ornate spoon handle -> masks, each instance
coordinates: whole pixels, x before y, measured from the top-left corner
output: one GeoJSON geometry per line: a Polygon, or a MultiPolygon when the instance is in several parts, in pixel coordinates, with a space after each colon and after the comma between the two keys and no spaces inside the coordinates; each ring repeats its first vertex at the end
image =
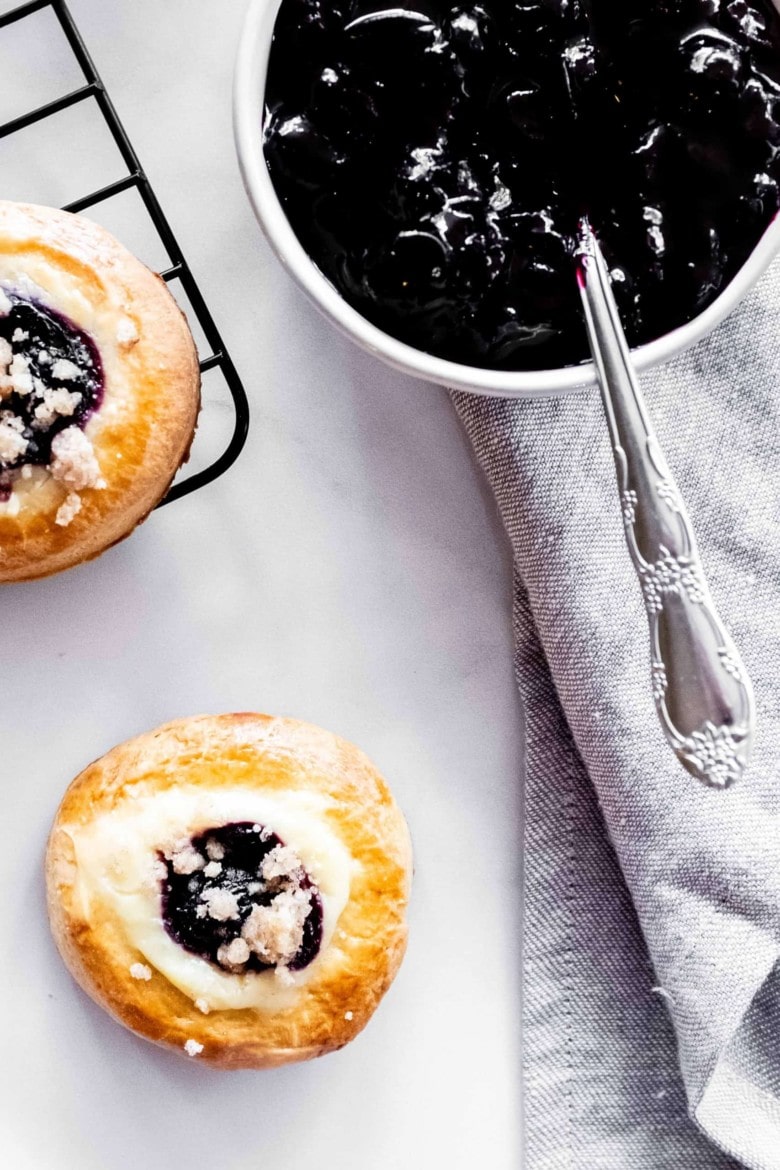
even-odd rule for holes
{"type": "Polygon", "coordinates": [[[653,430],[630,359],[603,255],[588,222],[581,225],[578,276],[588,333],[610,430],[621,499],[626,540],[643,592],[650,627],[652,687],[659,718],[670,745],[689,772],[711,786],[723,788],[738,780],[746,767],[754,736],[755,714],[751,684],[738,653],[717,612],[705,580],[691,523],[653,430]]]}

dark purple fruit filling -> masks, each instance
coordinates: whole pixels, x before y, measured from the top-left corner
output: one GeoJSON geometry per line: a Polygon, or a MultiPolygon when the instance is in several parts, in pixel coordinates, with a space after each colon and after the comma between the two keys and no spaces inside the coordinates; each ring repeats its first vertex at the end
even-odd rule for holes
{"type": "Polygon", "coordinates": [[[7,474],[27,464],[48,465],[52,457],[52,441],[64,428],[75,425],[82,429],[89,417],[101,404],[104,386],[102,364],[94,341],[66,317],[34,300],[12,291],[2,294],[4,308],[11,307],[6,315],[0,315],[0,421],[4,442],[0,442],[0,487],[8,494],[13,477],[7,474]]]}
{"type": "Polygon", "coordinates": [[[276,834],[259,825],[241,822],[213,828],[160,857],[168,873],[162,883],[162,918],[167,933],[181,946],[228,971],[261,971],[280,966],[293,971],[304,969],[317,956],[322,942],[323,908],[318,890],[298,859],[276,834]]]}
{"type": "Polygon", "coordinates": [[[613,270],[616,294],[631,344],[645,343],[690,320],[715,299],[745,262],[780,206],[780,17],[771,0],[486,0],[478,4],[420,0],[406,9],[369,0],[283,0],[275,28],[266,92],[265,151],[270,173],[295,232],[313,259],[349,303],[380,328],[422,350],[460,362],[501,369],[532,369],[574,364],[588,357],[572,262],[578,217],[588,210],[613,270]]]}

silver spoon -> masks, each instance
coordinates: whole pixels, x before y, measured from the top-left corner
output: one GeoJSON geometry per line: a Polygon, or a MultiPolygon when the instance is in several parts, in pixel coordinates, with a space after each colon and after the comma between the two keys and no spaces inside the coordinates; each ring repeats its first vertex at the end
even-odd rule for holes
{"type": "Polygon", "coordinates": [[[688,771],[708,785],[723,789],[739,779],[747,766],[755,730],[755,708],[750,680],[735,646],[717,612],[703,573],[693,530],[679,492],[655,436],[632,365],[604,258],[587,218],[581,222],[578,256],[578,278],[589,339],[610,431],[628,548],[643,591],[650,629],[652,689],[662,728],[675,754],[688,771]]]}

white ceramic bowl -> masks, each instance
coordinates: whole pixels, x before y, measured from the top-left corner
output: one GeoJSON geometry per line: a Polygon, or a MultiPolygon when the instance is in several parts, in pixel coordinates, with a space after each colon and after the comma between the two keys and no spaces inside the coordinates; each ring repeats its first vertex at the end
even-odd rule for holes
{"type": "MultiPolygon", "coordinates": [[[[468,366],[438,358],[399,341],[367,321],[359,312],[349,305],[315,265],[294,234],[273,187],[264,159],[262,133],[265,82],[274,24],[281,0],[251,0],[245,23],[237,61],[234,97],[234,122],[239,162],[247,191],[259,221],[277,255],[306,294],[340,330],[369,351],[405,373],[448,387],[497,396],[525,398],[567,393],[596,385],[593,364],[541,371],[504,372],[468,366]]],[[[691,322],[634,351],[634,365],[640,371],[668,360],[696,343],[726,317],[760,277],[780,248],[780,216],[765,233],[750,258],[717,300],[691,322]]]]}

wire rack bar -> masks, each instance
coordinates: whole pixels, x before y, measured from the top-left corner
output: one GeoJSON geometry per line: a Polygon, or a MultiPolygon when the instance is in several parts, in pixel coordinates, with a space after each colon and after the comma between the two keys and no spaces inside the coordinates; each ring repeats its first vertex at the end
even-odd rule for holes
{"type": "Polygon", "coordinates": [[[90,84],[43,105],[34,110],[9,121],[0,127],[0,138],[5,137],[17,131],[28,127],[45,118],[60,112],[96,94],[96,87],[90,84]]]}
{"type": "Polygon", "coordinates": [[[0,29],[31,15],[49,6],[50,0],[32,0],[30,2],[23,4],[0,16],[0,29]]]}
{"type": "Polygon", "coordinates": [[[133,188],[137,189],[170,260],[170,264],[160,275],[166,282],[178,278],[188,299],[210,351],[200,362],[201,373],[220,367],[231,397],[234,410],[234,425],[231,437],[224,451],[210,466],[175,483],[159,506],[172,502],[214,481],[232,466],[244,446],[249,424],[249,409],[245,390],[197,283],[179,246],[178,242],[111,100],[65,0],[31,0],[0,16],[0,30],[45,9],[52,9],[87,84],[1,125],[0,140],[88,99],[95,99],[129,174],[67,204],[64,211],[80,212],[133,188]]]}
{"type": "Polygon", "coordinates": [[[79,212],[133,188],[138,188],[140,176],[136,175],[130,175],[107,185],[94,192],[73,201],[64,206],[63,210],[75,213],[79,212]]]}

